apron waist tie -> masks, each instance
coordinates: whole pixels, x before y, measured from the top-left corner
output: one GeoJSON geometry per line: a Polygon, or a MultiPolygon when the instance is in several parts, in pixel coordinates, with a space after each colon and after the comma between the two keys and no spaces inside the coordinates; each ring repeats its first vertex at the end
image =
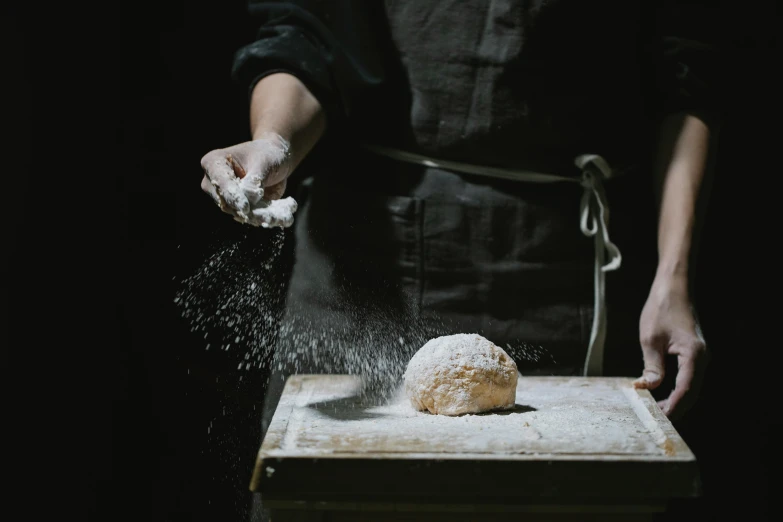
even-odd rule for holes
{"type": "Polygon", "coordinates": [[[367,149],[375,153],[395,160],[467,174],[517,181],[540,183],[564,182],[579,183],[583,188],[583,193],[580,203],[580,229],[585,236],[594,238],[595,251],[594,274],[594,313],[588,349],[583,372],[584,376],[597,376],[602,374],[607,322],[605,299],[605,273],[619,268],[622,260],[621,254],[618,248],[610,239],[608,230],[609,208],[602,181],[613,176],[613,172],[605,159],[598,155],[580,155],[575,158],[575,164],[582,174],[580,178],[523,170],[476,165],[455,161],[435,159],[427,156],[396,149],[371,145],[364,145],[367,149]]]}

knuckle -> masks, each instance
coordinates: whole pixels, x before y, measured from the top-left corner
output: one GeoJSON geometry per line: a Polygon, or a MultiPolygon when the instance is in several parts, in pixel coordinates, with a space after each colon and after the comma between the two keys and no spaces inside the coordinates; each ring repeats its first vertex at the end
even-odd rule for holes
{"type": "Polygon", "coordinates": [[[699,339],[694,339],[687,343],[686,347],[690,355],[694,357],[698,357],[704,355],[706,352],[706,343],[699,339]]]}
{"type": "Polygon", "coordinates": [[[208,171],[210,167],[221,154],[219,150],[214,150],[209,152],[202,157],[200,162],[201,166],[204,170],[208,171]]]}
{"type": "Polygon", "coordinates": [[[645,332],[640,335],[640,343],[645,347],[653,347],[659,345],[663,339],[663,335],[658,332],[653,331],[651,332],[645,332]]]}

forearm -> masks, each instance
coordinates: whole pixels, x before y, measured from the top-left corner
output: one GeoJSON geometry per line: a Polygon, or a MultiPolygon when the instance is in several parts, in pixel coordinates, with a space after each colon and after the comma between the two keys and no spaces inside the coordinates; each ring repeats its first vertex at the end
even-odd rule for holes
{"type": "Polygon", "coordinates": [[[690,259],[697,212],[697,204],[706,167],[709,148],[710,129],[704,122],[694,116],[681,114],[669,116],[663,123],[659,142],[658,164],[656,168],[656,193],[659,209],[658,236],[658,246],[659,258],[656,278],[681,285],[683,290],[687,291],[690,259]]]}
{"type": "Polygon", "coordinates": [[[251,131],[254,140],[270,134],[278,134],[290,144],[289,170],[293,171],[314,146],[323,134],[326,126],[325,116],[319,102],[301,81],[292,75],[285,73],[276,73],[265,77],[256,84],[251,97],[250,116],[251,131]]]}

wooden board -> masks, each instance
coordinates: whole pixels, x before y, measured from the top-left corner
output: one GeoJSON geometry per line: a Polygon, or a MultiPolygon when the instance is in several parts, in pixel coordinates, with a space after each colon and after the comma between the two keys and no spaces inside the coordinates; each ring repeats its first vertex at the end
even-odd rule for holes
{"type": "Polygon", "coordinates": [[[699,489],[695,457],[646,390],[634,390],[629,378],[520,377],[515,408],[505,412],[449,417],[414,411],[401,392],[383,402],[361,394],[361,381],[357,377],[344,375],[298,375],[289,379],[260,450],[250,489],[263,492],[266,498],[309,500],[418,501],[423,498],[435,501],[496,502],[511,495],[514,499],[552,497],[581,504],[612,498],[634,501],[696,495],[699,489]]]}

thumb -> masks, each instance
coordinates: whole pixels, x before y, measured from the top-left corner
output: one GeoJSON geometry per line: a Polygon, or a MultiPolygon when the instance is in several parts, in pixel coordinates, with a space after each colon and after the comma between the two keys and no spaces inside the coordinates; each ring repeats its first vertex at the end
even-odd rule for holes
{"type": "Polygon", "coordinates": [[[660,336],[653,336],[648,338],[642,339],[641,343],[644,365],[643,375],[634,381],[634,388],[651,389],[657,388],[662,382],[665,372],[665,340],[660,336]]]}

